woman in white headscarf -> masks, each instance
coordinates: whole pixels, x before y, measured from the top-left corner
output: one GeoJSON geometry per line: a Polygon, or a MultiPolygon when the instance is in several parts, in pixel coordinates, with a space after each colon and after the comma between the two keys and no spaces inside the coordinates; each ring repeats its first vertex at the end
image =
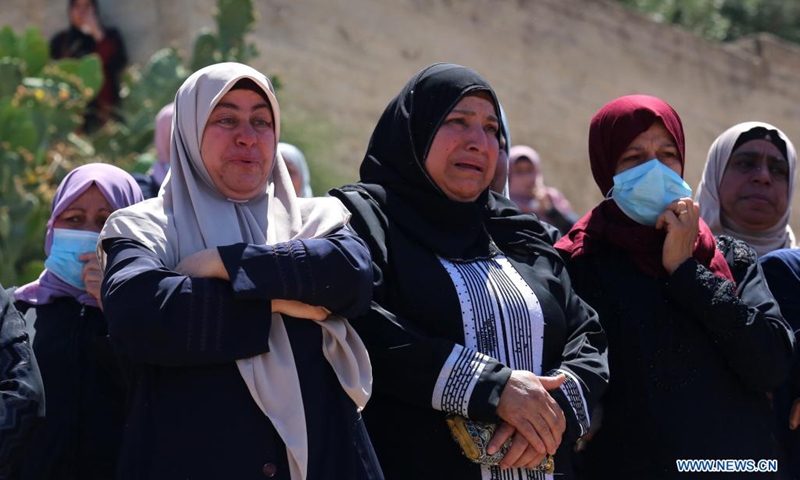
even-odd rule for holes
{"type": "Polygon", "coordinates": [[[296,146],[281,141],[278,145],[278,149],[286,165],[290,175],[293,186],[298,197],[309,198],[313,196],[310,181],[310,174],[304,154],[296,146]]]}
{"type": "Polygon", "coordinates": [[[779,248],[796,247],[795,238],[789,223],[796,165],[796,151],[788,137],[775,126],[762,122],[746,122],[735,125],[724,132],[716,139],[710,148],[702,179],[698,186],[695,199],[699,204],[701,216],[715,235],[725,235],[745,241],[753,247],[759,257],[779,248]]]}
{"type": "Polygon", "coordinates": [[[279,107],[267,77],[242,64],[224,63],[203,68],[187,79],[176,95],[170,159],[171,174],[163,186],[163,195],[113,214],[101,234],[101,248],[107,256],[103,295],[111,339],[138,368],[118,478],[174,479],[267,478],[292,479],[367,479],[383,478],[359,414],[371,392],[371,368],[363,344],[344,318],[367,310],[371,295],[372,273],[366,246],[346,228],[350,213],[334,198],[297,199],[285,165],[276,148],[280,127],[279,107]]]}

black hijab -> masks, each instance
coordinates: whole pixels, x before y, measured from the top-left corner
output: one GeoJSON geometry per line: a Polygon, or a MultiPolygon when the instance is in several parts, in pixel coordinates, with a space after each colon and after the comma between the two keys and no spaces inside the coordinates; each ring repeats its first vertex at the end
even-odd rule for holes
{"type": "Polygon", "coordinates": [[[500,114],[495,93],[485,79],[475,72],[459,65],[440,63],[429,66],[414,76],[388,105],[377,124],[360,168],[360,185],[377,201],[385,215],[408,235],[440,256],[452,260],[470,260],[490,257],[515,245],[533,241],[544,244],[557,256],[542,225],[532,215],[523,215],[511,202],[487,189],[473,202],[461,202],[449,199],[425,170],[424,164],[435,135],[447,115],[464,96],[484,91],[490,95],[498,118],[500,114]]]}

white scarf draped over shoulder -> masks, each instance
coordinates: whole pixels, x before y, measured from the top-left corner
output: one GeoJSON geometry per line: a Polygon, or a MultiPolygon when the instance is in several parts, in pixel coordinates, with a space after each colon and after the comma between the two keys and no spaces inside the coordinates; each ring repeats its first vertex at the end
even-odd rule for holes
{"type": "MultiPolygon", "coordinates": [[[[176,94],[170,149],[170,170],[160,196],[115,212],[108,218],[99,240],[122,237],[136,240],[151,249],[168,268],[174,268],[183,259],[200,250],[243,242],[260,245],[277,243],[297,239],[322,237],[346,225],[350,214],[339,200],[331,197],[302,199],[296,197],[288,171],[281,156],[275,150],[272,171],[264,193],[244,202],[228,200],[217,191],[200,155],[201,137],[211,112],[223,96],[241,79],[250,79],[262,88],[271,106],[274,119],[276,146],[279,138],[280,110],[272,86],[267,77],[248,66],[236,63],[222,63],[203,68],[189,77],[176,94]]],[[[290,342],[280,314],[272,314],[268,353],[236,361],[239,371],[256,403],[271,421],[286,445],[292,480],[306,479],[308,460],[308,443],[301,388],[290,342]]],[[[318,324],[322,330],[321,350],[335,372],[342,387],[360,410],[370,398],[372,380],[371,367],[365,346],[346,319],[331,316],[318,324]]]]}
{"type": "Polygon", "coordinates": [[[789,225],[797,160],[795,148],[784,132],[770,124],[762,122],[744,122],[731,127],[720,135],[713,143],[709,150],[707,160],[695,196],[700,208],[700,215],[710,228],[714,235],[727,235],[744,241],[754,248],[759,257],[779,248],[796,248],[795,235],[789,225]],[[787,158],[789,166],[788,207],[780,220],[773,226],[761,232],[752,231],[738,225],[731,219],[724,215],[721,205],[719,189],[721,183],[735,144],[741,135],[757,127],[775,131],[786,144],[787,158]]]}

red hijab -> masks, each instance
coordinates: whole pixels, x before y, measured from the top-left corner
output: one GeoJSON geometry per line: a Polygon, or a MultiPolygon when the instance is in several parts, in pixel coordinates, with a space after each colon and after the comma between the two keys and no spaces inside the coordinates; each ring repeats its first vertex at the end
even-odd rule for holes
{"type": "MultiPolygon", "coordinates": [[[[681,120],[673,108],[661,99],[645,95],[630,95],[615,99],[601,108],[591,120],[589,136],[589,155],[593,177],[604,196],[613,188],[613,179],[617,161],[625,150],[636,137],[650,128],[655,122],[660,120],[673,138],[678,148],[682,171],[685,163],[685,142],[681,120]]],[[[641,271],[650,277],[666,277],[667,273],[663,266],[662,253],[666,231],[637,223],[622,212],[614,201],[609,199],[603,202],[578,221],[568,233],[555,244],[558,249],[569,254],[574,259],[588,253],[597,253],[610,244],[628,253],[641,271]]],[[[692,257],[711,270],[715,275],[733,281],[730,269],[722,254],[716,249],[716,240],[704,221],[699,218],[699,232],[692,257]]]]}

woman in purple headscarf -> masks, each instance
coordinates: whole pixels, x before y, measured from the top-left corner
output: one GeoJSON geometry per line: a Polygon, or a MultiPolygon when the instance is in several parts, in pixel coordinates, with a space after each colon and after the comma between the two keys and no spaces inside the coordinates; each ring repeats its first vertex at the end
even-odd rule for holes
{"type": "Polygon", "coordinates": [[[106,220],[113,211],[143,200],[140,188],[127,172],[111,165],[95,163],[81,166],[70,172],[61,183],[54,198],[51,217],[47,223],[45,247],[45,269],[37,280],[15,290],[16,307],[25,314],[29,322],[35,317],[33,346],[45,387],[47,407],[44,425],[32,443],[23,466],[23,479],[113,479],[123,426],[125,390],[118,361],[107,339],[107,329],[100,299],[100,286],[103,275],[95,254],[98,235],[106,220]]]}

